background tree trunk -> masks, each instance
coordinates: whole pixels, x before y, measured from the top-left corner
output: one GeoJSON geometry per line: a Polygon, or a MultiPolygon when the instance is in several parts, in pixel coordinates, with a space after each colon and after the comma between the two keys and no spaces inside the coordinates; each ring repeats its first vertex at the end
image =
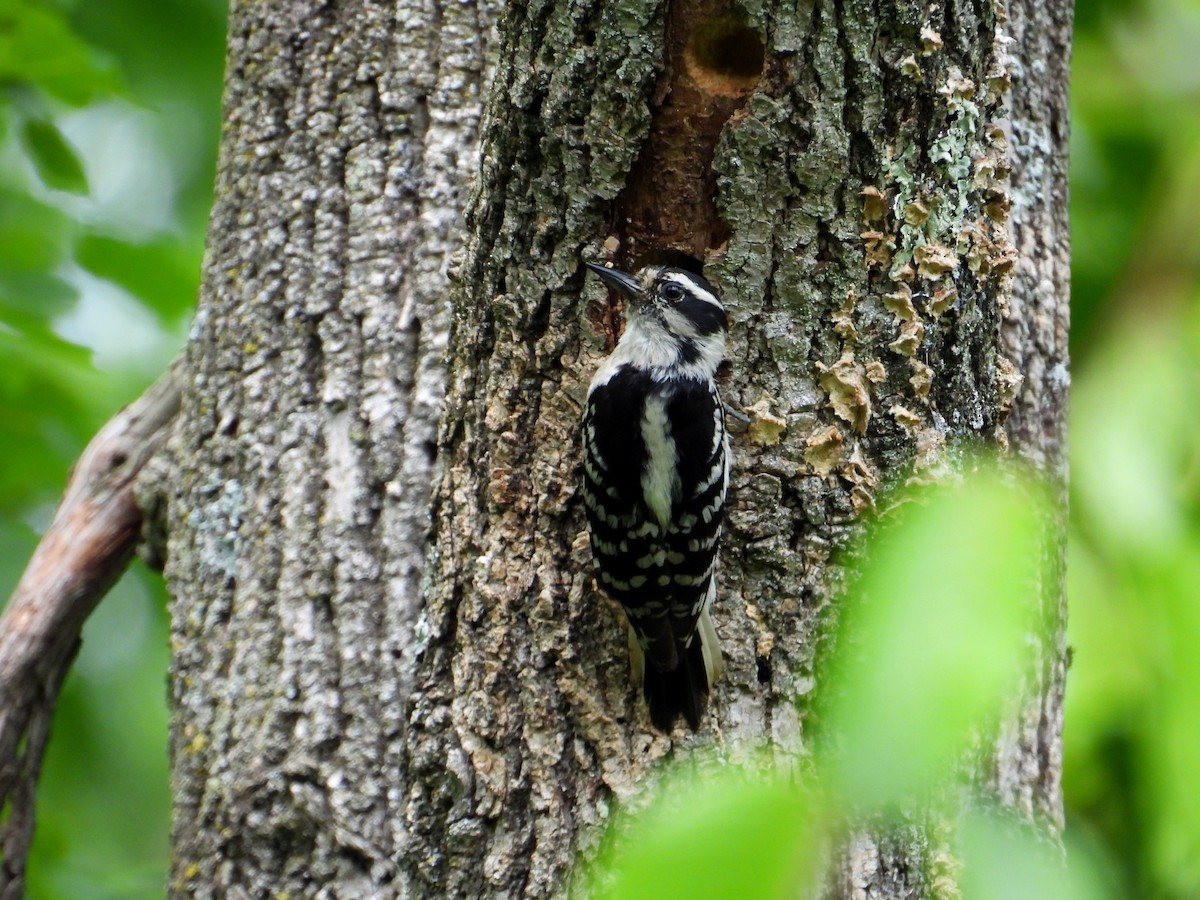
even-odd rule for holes
{"type": "Polygon", "coordinates": [[[232,3],[222,146],[200,303],[187,355],[190,383],[173,443],[176,471],[169,488],[167,575],[172,596],[171,744],[174,800],[172,892],[205,896],[304,895],[325,884],[339,896],[367,896],[389,880],[406,831],[405,706],[411,683],[439,409],[444,394],[449,255],[462,248],[462,211],[477,162],[477,130],[494,13],[487,5],[402,0],[396,3],[232,3]]]}
{"type": "MultiPolygon", "coordinates": [[[[634,796],[666,753],[709,744],[730,756],[765,742],[787,755],[802,750],[817,636],[833,619],[843,572],[834,558],[883,483],[932,471],[963,440],[1009,444],[1064,484],[1067,264],[1065,161],[1069,3],[997,2],[768,2],[735,9],[721,0],[512,1],[489,59],[491,11],[473,6],[234,4],[219,186],[169,495],[168,569],[173,601],[174,891],[198,894],[544,896],[562,889],[576,854],[593,846],[614,802],[634,796]],[[591,372],[612,342],[614,317],[598,284],[584,280],[581,258],[632,261],[664,245],[700,258],[731,309],[733,373],[725,395],[754,419],[734,441],[735,473],[716,619],[728,666],[699,735],[653,733],[629,675],[624,627],[614,606],[595,593],[577,488],[581,403],[591,372]],[[446,263],[463,240],[445,373],[446,263]],[[481,146],[478,190],[464,228],[458,219],[481,146]],[[476,140],[479,86],[490,85],[481,145],[476,140]],[[444,376],[449,402],[434,441],[444,376]]],[[[1029,818],[1058,822],[1064,606],[1059,582],[1046,584],[1043,657],[981,783],[1029,818]]],[[[842,859],[836,894],[921,892],[929,840],[860,838],[842,859]]]]}

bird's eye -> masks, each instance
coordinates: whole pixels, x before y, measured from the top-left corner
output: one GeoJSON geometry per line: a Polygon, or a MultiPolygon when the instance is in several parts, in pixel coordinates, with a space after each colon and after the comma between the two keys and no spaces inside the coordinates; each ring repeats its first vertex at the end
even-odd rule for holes
{"type": "Polygon", "coordinates": [[[669,282],[662,287],[661,293],[664,299],[671,302],[676,302],[682,299],[685,293],[683,288],[679,285],[673,282],[669,282]]]}

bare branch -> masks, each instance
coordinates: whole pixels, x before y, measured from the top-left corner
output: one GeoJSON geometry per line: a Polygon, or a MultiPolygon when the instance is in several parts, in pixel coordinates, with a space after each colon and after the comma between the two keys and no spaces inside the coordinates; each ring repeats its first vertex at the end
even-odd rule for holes
{"type": "Polygon", "coordinates": [[[78,647],[83,622],[127,566],[136,549],[143,517],[134,496],[135,478],[163,443],[180,408],[180,365],[178,361],[139,398],[112,418],[95,436],[73,468],[62,502],[0,618],[0,807],[6,815],[0,830],[0,898],[19,897],[23,892],[26,858],[33,836],[35,788],[57,695],[78,647]]]}

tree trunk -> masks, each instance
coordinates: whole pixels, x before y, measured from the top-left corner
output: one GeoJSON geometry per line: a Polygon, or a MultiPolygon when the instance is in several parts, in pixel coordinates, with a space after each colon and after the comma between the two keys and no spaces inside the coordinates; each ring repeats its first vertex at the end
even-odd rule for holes
{"type": "MultiPolygon", "coordinates": [[[[490,9],[470,6],[234,4],[218,192],[168,497],[168,569],[173,599],[174,892],[208,896],[545,896],[564,890],[573,859],[593,847],[614,804],[636,795],[663,756],[707,745],[730,757],[765,743],[784,755],[801,752],[817,636],[834,620],[843,572],[834,557],[884,484],[931,471],[963,441],[1009,444],[1065,486],[1067,2],[991,2],[771,1],[736,9],[722,0],[510,1],[493,44],[490,9]],[[623,621],[595,589],[577,489],[579,420],[589,376],[614,340],[615,313],[580,261],[612,257],[624,265],[666,246],[700,259],[732,312],[730,400],[753,420],[733,441],[735,468],[715,618],[727,665],[699,734],[656,734],[629,674],[623,621]],[[459,222],[479,159],[477,193],[459,222]],[[489,98],[477,144],[480,87],[489,98]]],[[[981,783],[1028,818],[1058,823],[1064,607],[1059,583],[1046,584],[1042,659],[981,783]]],[[[840,860],[837,895],[924,893],[928,839],[861,836],[840,860]]]]}
{"type": "Polygon", "coordinates": [[[400,0],[396,3],[234,3],[231,8],[223,139],[199,309],[187,353],[190,380],[173,446],[177,469],[169,489],[167,575],[172,596],[171,746],[174,796],[172,893],[204,896],[303,896],[326,884],[338,896],[370,896],[391,880],[407,829],[406,706],[411,687],[449,324],[447,265],[462,243],[462,212],[477,163],[481,95],[495,14],[487,5],[400,0]]]}

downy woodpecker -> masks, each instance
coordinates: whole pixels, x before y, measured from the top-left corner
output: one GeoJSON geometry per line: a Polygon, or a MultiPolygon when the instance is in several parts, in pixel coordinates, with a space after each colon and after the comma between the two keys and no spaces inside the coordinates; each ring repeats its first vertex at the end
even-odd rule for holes
{"type": "Polygon", "coordinates": [[[726,310],[705,278],[680,268],[648,266],[635,275],[590,263],[587,267],[629,300],[625,331],[615,349],[599,368],[590,385],[583,422],[584,497],[592,549],[602,589],[624,607],[630,627],[630,645],[635,677],[641,678],[652,721],[657,728],[669,732],[680,713],[694,731],[723,662],[709,611],[716,594],[715,570],[729,476],[729,454],[723,406],[713,377],[724,356],[728,324],[726,310]]]}

